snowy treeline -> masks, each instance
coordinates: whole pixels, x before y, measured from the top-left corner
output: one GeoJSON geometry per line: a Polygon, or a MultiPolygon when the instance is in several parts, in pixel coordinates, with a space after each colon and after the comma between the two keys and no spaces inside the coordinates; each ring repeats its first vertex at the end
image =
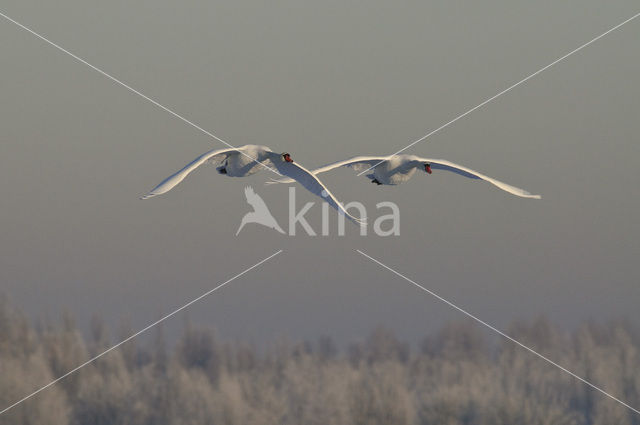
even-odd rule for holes
{"type": "MultiPolygon", "coordinates": [[[[277,343],[262,352],[247,344],[220,342],[212,331],[187,326],[175,349],[167,350],[161,328],[152,330],[151,342],[142,346],[134,339],[0,416],[0,424],[100,425],[107,424],[147,425],[178,424],[306,424],[311,425],[366,424],[448,424],[521,424],[640,424],[640,416],[507,340],[488,337],[475,323],[463,322],[449,325],[425,339],[420,349],[412,349],[389,331],[379,328],[365,339],[340,352],[328,336],[313,342],[277,343]]],[[[75,367],[123,338],[110,336],[99,319],[92,323],[91,336],[85,340],[70,317],[64,317],[59,323],[31,325],[27,319],[0,300],[0,410],[75,367]]],[[[563,332],[543,319],[530,323],[516,323],[508,329],[509,334],[633,406],[640,407],[640,340],[636,329],[625,323],[596,324],[588,322],[572,333],[563,332]]],[[[125,329],[114,333],[119,336],[133,333],[125,329]]]]}

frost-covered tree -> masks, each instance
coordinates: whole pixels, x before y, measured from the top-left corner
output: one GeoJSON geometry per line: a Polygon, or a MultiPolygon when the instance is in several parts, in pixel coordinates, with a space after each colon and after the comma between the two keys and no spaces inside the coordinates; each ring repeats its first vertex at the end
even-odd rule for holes
{"type": "MultiPolygon", "coordinates": [[[[244,342],[222,342],[211,329],[187,325],[175,344],[167,344],[162,326],[155,328],[147,343],[132,340],[1,415],[0,424],[111,425],[223,424],[228,425],[355,425],[359,424],[454,425],[640,425],[640,416],[505,338],[490,335],[476,323],[467,321],[446,324],[440,331],[426,337],[418,350],[412,350],[389,329],[377,328],[370,335],[341,352],[328,336],[314,342],[279,340],[261,349],[244,342]]],[[[87,338],[79,331],[72,316],[66,312],[59,321],[41,319],[36,327],[0,297],[0,410],[68,372],[113,344],[109,329],[99,317],[89,322],[87,338]]],[[[515,322],[506,333],[631,405],[640,406],[640,331],[626,322],[597,323],[587,322],[572,332],[563,331],[543,318],[530,322],[515,322]]],[[[116,333],[120,341],[134,332],[125,322],[116,333]]]]}

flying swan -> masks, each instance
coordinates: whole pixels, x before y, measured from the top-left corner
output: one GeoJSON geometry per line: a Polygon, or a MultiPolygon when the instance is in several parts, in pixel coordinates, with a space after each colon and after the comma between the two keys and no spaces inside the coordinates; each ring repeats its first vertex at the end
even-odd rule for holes
{"type": "Polygon", "coordinates": [[[321,181],[307,169],[293,161],[288,153],[276,153],[266,146],[252,145],[247,145],[236,148],[232,148],[209,151],[199,156],[180,170],[168,177],[140,199],[148,199],[168,192],[181,182],[193,171],[201,165],[207,163],[218,163],[217,171],[221,174],[230,177],[243,177],[251,175],[263,169],[270,169],[288,177],[290,182],[296,181],[312,193],[323,198],[330,205],[356,223],[360,223],[362,221],[350,215],[321,181]]]}
{"type": "MultiPolygon", "coordinates": [[[[417,170],[430,174],[435,170],[446,170],[473,179],[480,179],[488,182],[507,192],[520,197],[537,199],[541,199],[541,195],[534,195],[522,189],[510,185],[465,167],[443,159],[422,158],[414,155],[403,155],[387,157],[359,156],[329,164],[311,171],[315,175],[343,166],[353,168],[356,172],[371,171],[365,176],[378,185],[398,185],[410,179],[417,170]]],[[[279,179],[266,183],[292,183],[292,179],[279,179]]]]}

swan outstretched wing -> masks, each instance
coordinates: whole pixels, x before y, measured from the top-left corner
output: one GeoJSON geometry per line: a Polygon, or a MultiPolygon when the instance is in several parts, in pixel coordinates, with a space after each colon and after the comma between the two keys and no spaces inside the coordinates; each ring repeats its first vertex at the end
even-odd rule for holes
{"type": "MultiPolygon", "coordinates": [[[[357,156],[352,158],[328,164],[310,171],[314,175],[332,170],[344,166],[353,168],[357,172],[363,171],[389,158],[389,157],[358,156],[357,156]]],[[[290,178],[286,179],[272,179],[272,181],[266,182],[266,184],[285,183],[291,183],[295,181],[290,178]]]]}
{"type": "Polygon", "coordinates": [[[419,160],[430,164],[431,169],[439,169],[453,172],[468,178],[476,179],[480,179],[488,182],[507,192],[520,197],[536,199],[541,199],[541,195],[534,195],[527,191],[508,184],[487,176],[476,171],[455,163],[446,160],[440,159],[421,158],[419,160]]]}
{"type": "Polygon", "coordinates": [[[225,160],[229,154],[239,151],[233,148],[229,148],[227,149],[211,150],[199,156],[184,167],[164,180],[148,193],[139,199],[147,199],[167,192],[177,185],[183,180],[193,171],[198,167],[206,162],[221,162],[225,160]]]}
{"type": "Polygon", "coordinates": [[[363,224],[363,221],[350,215],[329,190],[317,177],[308,170],[297,163],[275,161],[274,165],[280,173],[299,183],[312,193],[322,198],[334,208],[356,223],[363,224]]]}

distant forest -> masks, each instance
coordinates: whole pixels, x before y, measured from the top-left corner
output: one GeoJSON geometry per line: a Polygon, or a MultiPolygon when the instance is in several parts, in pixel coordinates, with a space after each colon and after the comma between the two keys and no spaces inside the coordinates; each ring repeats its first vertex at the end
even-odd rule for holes
{"type": "MultiPolygon", "coordinates": [[[[0,416],[0,424],[98,425],[115,424],[140,425],[222,424],[235,425],[348,425],[460,424],[489,425],[561,425],[568,424],[640,425],[640,416],[506,339],[490,340],[476,322],[451,323],[434,334],[426,336],[418,350],[399,340],[393,332],[380,328],[341,351],[328,336],[312,341],[274,343],[266,350],[242,343],[220,341],[211,329],[196,328],[187,324],[175,348],[168,349],[160,326],[149,331],[152,335],[143,346],[135,338],[0,416]]],[[[125,329],[111,334],[99,318],[92,321],[90,336],[85,339],[69,315],[54,323],[34,323],[0,298],[0,411],[133,333],[125,329]]],[[[533,322],[515,323],[507,329],[508,334],[638,409],[640,405],[640,339],[638,329],[624,322],[586,323],[571,332],[563,331],[542,318],[533,322]]]]}

